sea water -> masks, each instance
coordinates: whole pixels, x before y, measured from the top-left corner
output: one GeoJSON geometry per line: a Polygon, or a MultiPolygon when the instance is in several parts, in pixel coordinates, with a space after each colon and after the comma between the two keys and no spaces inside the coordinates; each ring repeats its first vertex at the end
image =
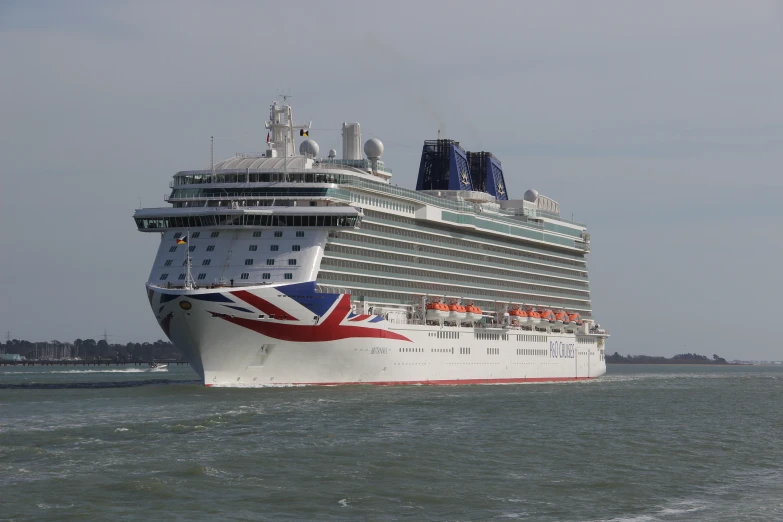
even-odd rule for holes
{"type": "Polygon", "coordinates": [[[368,520],[703,521],[783,520],[783,367],[618,366],[596,381],[572,383],[477,386],[333,387],[248,389],[202,388],[191,368],[173,366],[163,372],[130,367],[0,367],[0,520],[368,520]]]}

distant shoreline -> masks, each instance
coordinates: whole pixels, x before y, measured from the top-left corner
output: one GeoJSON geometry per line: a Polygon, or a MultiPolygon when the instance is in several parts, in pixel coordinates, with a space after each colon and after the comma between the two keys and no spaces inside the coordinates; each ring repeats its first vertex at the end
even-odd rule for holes
{"type": "Polygon", "coordinates": [[[726,365],[731,364],[726,359],[715,354],[711,357],[694,353],[687,353],[677,354],[670,358],[662,356],[638,355],[620,355],[617,351],[614,354],[606,355],[605,360],[607,364],[689,364],[712,365],[726,365]]]}
{"type": "Polygon", "coordinates": [[[607,365],[699,365],[722,366],[753,366],[768,365],[772,366],[775,364],[758,364],[746,363],[724,362],[720,363],[712,361],[652,361],[648,362],[640,361],[607,361],[607,365]]]}

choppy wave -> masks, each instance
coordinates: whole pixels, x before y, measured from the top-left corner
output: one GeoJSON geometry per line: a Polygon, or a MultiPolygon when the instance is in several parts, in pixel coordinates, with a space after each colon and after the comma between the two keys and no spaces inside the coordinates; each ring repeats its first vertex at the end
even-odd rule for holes
{"type": "Polygon", "coordinates": [[[127,375],[59,375],[53,379],[76,382],[65,385],[15,385],[19,388],[77,388],[162,385],[111,393],[92,390],[30,393],[0,391],[0,487],[9,507],[0,519],[89,518],[147,522],[150,511],[139,508],[139,498],[160,498],[155,517],[163,519],[258,519],[260,505],[266,520],[531,520],[546,522],[689,522],[783,520],[783,449],[780,445],[780,427],[783,423],[783,377],[783,371],[731,369],[616,368],[603,380],[521,386],[374,387],[289,387],[253,392],[168,384],[200,384],[190,369],[171,367],[166,380],[130,371],[127,375]],[[49,506],[65,507],[76,502],[76,510],[42,511],[49,506]],[[127,382],[84,383],[92,378],[127,382]]]}
{"type": "Polygon", "coordinates": [[[648,513],[621,516],[608,519],[595,520],[594,522],[669,522],[682,519],[693,520],[693,515],[708,508],[708,503],[699,501],[679,501],[674,503],[669,507],[662,507],[648,513]]]}

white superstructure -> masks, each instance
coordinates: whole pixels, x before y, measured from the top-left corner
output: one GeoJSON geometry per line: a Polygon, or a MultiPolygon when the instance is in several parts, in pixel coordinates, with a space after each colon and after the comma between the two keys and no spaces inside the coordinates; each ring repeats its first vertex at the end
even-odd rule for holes
{"type": "Polygon", "coordinates": [[[590,251],[586,226],[560,218],[558,203],[531,190],[523,200],[508,200],[500,162],[488,152],[469,153],[450,140],[425,141],[417,191],[390,185],[392,173],[381,160],[384,145],[374,137],[362,147],[359,123],[343,123],[343,158],[319,157],[319,146],[309,135],[310,124],[294,125],[290,105],[274,103],[270,109],[269,134],[265,153],[239,155],[205,169],[179,172],[174,177],[168,207],[138,209],[133,217],[140,231],[160,233],[161,243],[146,286],[150,303],[162,330],[186,355],[206,385],[247,386],[306,384],[500,383],[586,379],[603,375],[606,332],[593,323],[585,256],[590,251]]]}

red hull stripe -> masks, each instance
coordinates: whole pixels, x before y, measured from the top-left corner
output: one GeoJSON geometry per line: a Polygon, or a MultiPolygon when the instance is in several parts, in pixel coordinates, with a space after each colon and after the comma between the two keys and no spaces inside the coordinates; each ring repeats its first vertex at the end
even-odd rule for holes
{"type": "Polygon", "coordinates": [[[239,290],[239,291],[230,292],[235,296],[250,304],[268,315],[274,315],[276,319],[296,321],[298,320],[283,310],[263,299],[247,291],[239,290]]]}
{"type": "MultiPolygon", "coordinates": [[[[467,379],[445,380],[409,381],[347,382],[318,382],[296,383],[277,383],[276,386],[283,385],[312,386],[335,386],[364,385],[387,386],[412,385],[464,385],[487,384],[499,384],[530,383],[537,382],[541,383],[552,382],[570,382],[594,379],[590,377],[551,377],[549,378],[508,378],[486,379],[467,379]]],[[[213,386],[213,384],[205,384],[205,386],[213,386]]]]}

